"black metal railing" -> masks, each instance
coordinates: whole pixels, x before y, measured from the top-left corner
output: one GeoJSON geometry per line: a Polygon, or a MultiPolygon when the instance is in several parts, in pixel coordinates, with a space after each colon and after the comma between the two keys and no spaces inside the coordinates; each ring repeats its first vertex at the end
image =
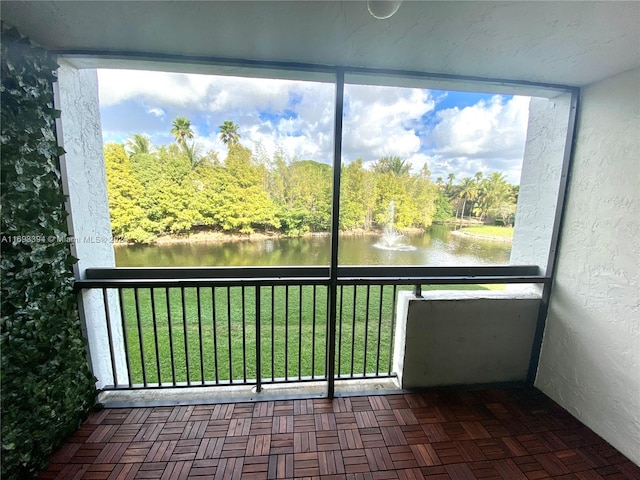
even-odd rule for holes
{"type": "Polygon", "coordinates": [[[510,267],[433,268],[415,267],[340,267],[336,281],[332,282],[326,267],[242,268],[123,268],[86,270],[87,279],[76,283],[77,290],[97,290],[101,292],[109,351],[112,382],[105,389],[137,389],[242,384],[255,384],[259,392],[263,384],[361,378],[393,377],[393,353],[398,292],[411,289],[418,297],[424,284],[545,283],[548,279],[539,275],[537,267],[510,267]],[[327,374],[329,364],[334,365],[332,379],[327,374]],[[335,348],[330,348],[329,336],[335,338],[335,348]],[[331,310],[336,312],[334,322],[329,319],[331,310]],[[335,298],[335,310],[330,308],[331,298],[335,298]],[[328,294],[335,287],[335,295],[328,294]]]}

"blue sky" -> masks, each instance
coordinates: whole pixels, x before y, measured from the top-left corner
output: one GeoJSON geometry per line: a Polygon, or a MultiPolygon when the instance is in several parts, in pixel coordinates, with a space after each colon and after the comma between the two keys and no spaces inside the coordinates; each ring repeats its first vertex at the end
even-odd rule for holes
{"type": "MultiPolygon", "coordinates": [[[[331,163],[333,151],[333,104],[335,93],[333,84],[269,79],[258,79],[130,70],[99,70],[100,106],[104,141],[124,142],[132,133],[148,134],[155,145],[166,144],[174,140],[170,132],[173,119],[185,115],[191,122],[201,151],[215,151],[222,160],[227,149],[218,138],[219,126],[225,119],[238,123],[242,144],[271,157],[278,150],[289,159],[309,159],[331,163]]],[[[343,122],[343,161],[350,162],[361,157],[366,164],[386,155],[396,155],[408,161],[416,171],[427,163],[434,179],[453,173],[459,178],[481,172],[503,171],[511,183],[519,183],[528,116],[529,98],[476,93],[347,84],[345,88],[345,114],[343,122]]]]}

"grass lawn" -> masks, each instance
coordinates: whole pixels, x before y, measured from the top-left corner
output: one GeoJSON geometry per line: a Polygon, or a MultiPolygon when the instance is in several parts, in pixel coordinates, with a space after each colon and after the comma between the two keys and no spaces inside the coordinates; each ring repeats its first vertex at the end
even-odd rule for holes
{"type": "Polygon", "coordinates": [[[510,227],[496,226],[484,225],[479,226],[474,226],[464,227],[460,229],[460,231],[476,235],[491,237],[509,238],[513,238],[514,229],[510,227]]]}
{"type": "MultiPolygon", "coordinates": [[[[174,288],[139,289],[136,296],[133,289],[124,289],[122,295],[125,316],[126,338],[132,384],[157,383],[160,379],[163,384],[190,381],[195,384],[214,381],[227,382],[231,379],[239,383],[256,378],[256,342],[260,338],[261,358],[260,367],[263,380],[282,378],[294,379],[312,376],[322,378],[326,377],[327,290],[325,286],[260,287],[260,321],[256,319],[256,287],[174,288]]],[[[393,286],[363,286],[344,286],[338,292],[336,336],[336,372],[343,376],[391,372],[395,303],[393,286]]],[[[422,289],[487,289],[489,286],[462,285],[458,286],[426,286],[422,289]]],[[[128,379],[118,378],[118,384],[128,384],[128,379]]],[[[412,289],[407,287],[397,287],[397,291],[412,289]]]]}

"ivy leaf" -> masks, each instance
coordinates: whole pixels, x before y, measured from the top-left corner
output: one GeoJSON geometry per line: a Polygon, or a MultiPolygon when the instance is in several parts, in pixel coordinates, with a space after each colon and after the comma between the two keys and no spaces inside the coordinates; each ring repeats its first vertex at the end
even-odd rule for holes
{"type": "MultiPolygon", "coordinates": [[[[3,274],[0,290],[0,349],[2,369],[0,381],[3,398],[1,409],[2,458],[0,477],[10,479],[31,478],[46,465],[47,458],[66,436],[75,430],[96,401],[95,380],[89,370],[73,286],[72,266],[75,262],[68,245],[55,243],[3,242],[0,264],[3,274]]],[[[2,24],[0,71],[1,142],[0,153],[1,204],[0,230],[3,236],[46,235],[67,236],[65,204],[57,158],[65,151],[55,143],[55,120],[60,114],[52,105],[52,84],[57,64],[46,50],[34,47],[14,29],[2,24]]]]}

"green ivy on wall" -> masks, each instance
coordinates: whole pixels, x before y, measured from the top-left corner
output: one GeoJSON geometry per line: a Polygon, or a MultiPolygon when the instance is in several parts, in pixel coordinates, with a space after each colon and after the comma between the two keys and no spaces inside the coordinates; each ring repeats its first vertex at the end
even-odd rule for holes
{"type": "Polygon", "coordinates": [[[27,479],[46,465],[47,457],[61,441],[75,430],[94,404],[96,395],[94,379],[89,369],[73,285],[72,267],[75,261],[66,242],[56,240],[68,235],[58,156],[64,152],[58,147],[55,136],[55,119],[60,113],[53,108],[53,85],[57,65],[46,50],[34,46],[14,29],[2,24],[1,39],[1,151],[1,244],[1,328],[2,450],[1,475],[3,479],[27,479]]]}

